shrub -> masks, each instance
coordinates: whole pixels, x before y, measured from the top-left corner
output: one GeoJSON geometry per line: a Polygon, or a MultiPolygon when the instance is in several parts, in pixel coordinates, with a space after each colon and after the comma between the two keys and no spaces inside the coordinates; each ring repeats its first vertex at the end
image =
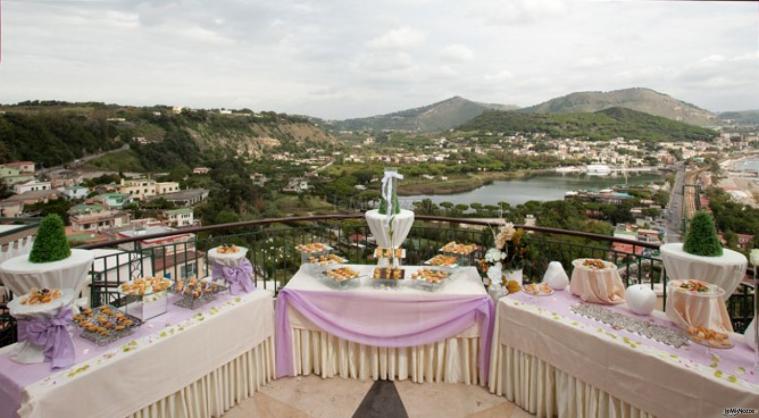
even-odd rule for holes
{"type": "Polygon", "coordinates": [[[707,211],[699,211],[694,216],[689,223],[683,248],[686,253],[702,256],[719,256],[723,254],[723,250],[719,240],[712,216],[707,211]]]}
{"type": "Polygon", "coordinates": [[[36,263],[52,262],[64,259],[70,256],[71,252],[65,232],[63,220],[57,214],[50,214],[43,219],[40,225],[29,257],[29,261],[36,263]]]}

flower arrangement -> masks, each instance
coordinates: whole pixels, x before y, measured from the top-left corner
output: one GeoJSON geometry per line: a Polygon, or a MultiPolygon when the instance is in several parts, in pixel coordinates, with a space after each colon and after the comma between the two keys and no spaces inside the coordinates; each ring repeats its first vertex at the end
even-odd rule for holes
{"type": "Polygon", "coordinates": [[[489,279],[494,282],[500,282],[503,271],[516,270],[522,269],[525,265],[527,254],[527,243],[525,239],[525,231],[521,228],[515,228],[513,223],[507,223],[499,228],[498,232],[493,231],[495,246],[487,251],[484,257],[483,264],[483,270],[485,270],[489,279]]]}

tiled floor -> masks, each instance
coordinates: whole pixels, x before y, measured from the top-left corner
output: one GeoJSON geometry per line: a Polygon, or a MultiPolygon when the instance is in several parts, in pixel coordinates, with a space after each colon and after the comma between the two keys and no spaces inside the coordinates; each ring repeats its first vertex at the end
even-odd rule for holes
{"type": "Polygon", "coordinates": [[[278,379],[263,388],[260,392],[228,412],[223,418],[405,418],[527,418],[532,416],[503,398],[492,395],[483,387],[458,384],[417,384],[406,381],[394,383],[350,380],[340,378],[324,379],[315,376],[278,379]]]}

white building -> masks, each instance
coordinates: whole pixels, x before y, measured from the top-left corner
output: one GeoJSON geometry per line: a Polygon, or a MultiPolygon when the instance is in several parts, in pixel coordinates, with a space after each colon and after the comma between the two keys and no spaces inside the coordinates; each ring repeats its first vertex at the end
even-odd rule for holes
{"type": "Polygon", "coordinates": [[[63,195],[67,198],[71,200],[82,199],[86,198],[90,192],[88,188],[81,186],[69,186],[71,187],[66,187],[61,190],[63,195]]]}
{"type": "Polygon", "coordinates": [[[16,194],[20,194],[32,191],[38,191],[51,190],[51,183],[48,181],[42,181],[32,180],[27,182],[19,184],[14,185],[14,191],[16,194]]]}

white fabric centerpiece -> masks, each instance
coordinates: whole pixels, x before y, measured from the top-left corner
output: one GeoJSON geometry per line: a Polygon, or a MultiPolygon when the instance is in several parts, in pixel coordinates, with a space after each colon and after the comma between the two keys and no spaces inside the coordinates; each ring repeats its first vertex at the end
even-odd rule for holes
{"type": "Polygon", "coordinates": [[[94,255],[90,250],[72,249],[69,257],[58,261],[42,263],[33,263],[28,260],[29,254],[22,255],[12,258],[0,264],[0,280],[16,295],[26,294],[33,288],[46,288],[73,289],[76,296],[86,287],[89,282],[88,272],[94,260],[94,255]]]}
{"type": "Polygon", "coordinates": [[[677,279],[684,280],[695,279],[718,285],[725,290],[724,300],[728,299],[736,289],[746,274],[748,262],[744,254],[724,248],[723,255],[712,257],[694,255],[684,252],[682,243],[671,243],[660,246],[660,249],[664,265],[669,279],[677,279]]]}
{"type": "Polygon", "coordinates": [[[388,215],[384,214],[380,214],[377,209],[366,211],[365,217],[370,230],[376,241],[378,246],[385,248],[394,248],[401,247],[408,235],[414,222],[414,214],[411,210],[401,209],[399,214],[392,215],[392,221],[388,224],[388,215]],[[390,226],[393,231],[392,244],[390,238],[390,226]]]}

